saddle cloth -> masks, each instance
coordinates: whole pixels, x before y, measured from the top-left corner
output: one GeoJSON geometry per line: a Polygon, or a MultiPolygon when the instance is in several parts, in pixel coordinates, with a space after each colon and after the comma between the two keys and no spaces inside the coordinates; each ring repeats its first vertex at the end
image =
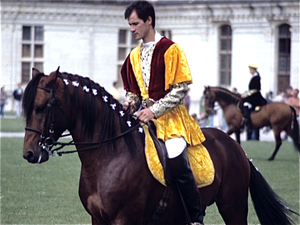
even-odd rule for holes
{"type": "MultiPolygon", "coordinates": [[[[188,147],[187,153],[192,170],[197,184],[198,188],[201,188],[210,185],[214,181],[215,171],[214,165],[208,152],[204,145],[201,144],[193,147],[188,147]]],[[[160,161],[153,141],[150,134],[147,126],[143,126],[145,134],[145,153],[147,161],[148,167],[155,179],[165,186],[166,186],[166,183],[164,175],[163,167],[160,161]]]]}

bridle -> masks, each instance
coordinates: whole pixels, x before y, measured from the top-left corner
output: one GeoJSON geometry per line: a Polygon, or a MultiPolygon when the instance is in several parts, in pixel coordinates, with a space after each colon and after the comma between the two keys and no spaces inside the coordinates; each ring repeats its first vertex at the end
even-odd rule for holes
{"type": "Polygon", "coordinates": [[[48,101],[46,109],[46,115],[43,128],[44,129],[40,130],[33,128],[29,127],[25,127],[25,130],[28,131],[36,132],[36,133],[40,134],[40,138],[39,145],[42,149],[46,151],[51,155],[55,155],[54,151],[50,149],[58,142],[55,142],[54,137],[54,131],[55,115],[54,110],[55,110],[54,106],[55,102],[63,112],[63,110],[61,104],[55,96],[54,92],[54,88],[46,88],[39,86],[37,88],[41,89],[49,93],[50,93],[49,101],[48,101]],[[51,118],[51,122],[49,130],[49,136],[46,136],[46,134],[48,123],[50,116],[51,118]]]}
{"type": "MultiPolygon", "coordinates": [[[[51,94],[50,95],[49,100],[47,104],[45,121],[44,122],[43,129],[41,130],[29,127],[25,127],[25,131],[31,131],[40,134],[40,140],[38,144],[44,150],[49,153],[49,155],[55,156],[56,155],[60,156],[63,154],[67,154],[87,150],[92,150],[108,144],[117,139],[139,128],[141,125],[138,123],[119,135],[101,142],[75,142],[72,140],[69,142],[59,142],[55,141],[54,135],[55,113],[55,109],[54,105],[58,105],[60,110],[66,115],[65,111],[64,111],[62,106],[57,98],[56,99],[54,88],[47,88],[38,86],[36,87],[43,90],[51,94]],[[66,146],[70,146],[71,145],[87,145],[92,146],[78,150],[74,150],[64,151],[57,152],[66,146]],[[48,126],[50,117],[51,117],[51,121],[48,133],[48,137],[47,134],[48,126]],[[58,148],[52,149],[55,146],[59,146],[58,148]]],[[[71,134],[66,134],[60,135],[58,139],[64,137],[71,136],[71,134]]]]}

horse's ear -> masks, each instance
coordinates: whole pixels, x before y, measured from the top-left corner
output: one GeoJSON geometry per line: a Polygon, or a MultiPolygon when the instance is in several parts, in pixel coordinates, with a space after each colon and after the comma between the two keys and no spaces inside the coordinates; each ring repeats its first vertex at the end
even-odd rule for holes
{"type": "Polygon", "coordinates": [[[46,81],[46,85],[47,87],[51,87],[56,81],[58,73],[59,73],[59,68],[61,67],[58,67],[58,69],[50,74],[46,81]]]}
{"type": "Polygon", "coordinates": [[[32,78],[33,78],[38,74],[41,72],[35,68],[32,68],[32,78]]]}

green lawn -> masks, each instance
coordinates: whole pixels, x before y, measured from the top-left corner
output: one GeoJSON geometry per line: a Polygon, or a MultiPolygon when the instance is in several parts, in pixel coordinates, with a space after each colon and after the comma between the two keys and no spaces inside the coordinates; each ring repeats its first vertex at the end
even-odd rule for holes
{"type": "Polygon", "coordinates": [[[22,132],[26,131],[24,130],[25,126],[25,122],[26,122],[24,118],[5,118],[5,117],[0,119],[0,131],[3,132],[22,132]]]}
{"type": "Polygon", "coordinates": [[[80,163],[77,154],[61,157],[52,157],[49,162],[39,165],[29,164],[22,156],[22,152],[23,138],[1,138],[1,224],[85,224],[90,223],[90,218],[81,204],[78,194],[78,185],[80,170],[80,163]]]}
{"type": "MultiPolygon", "coordinates": [[[[30,164],[22,158],[22,150],[23,138],[1,138],[1,219],[0,224],[87,224],[91,222],[89,216],[84,209],[78,197],[78,185],[80,170],[80,162],[76,154],[65,155],[61,157],[51,157],[49,161],[40,165],[36,165],[30,164]]],[[[253,163],[259,170],[277,194],[282,197],[290,208],[299,212],[299,154],[295,152],[291,142],[284,142],[274,162],[267,161],[273,150],[274,142],[243,142],[242,145],[247,153],[248,157],[253,159],[253,163]]],[[[224,224],[219,214],[215,205],[213,205],[206,210],[205,224],[224,224]]],[[[249,224],[259,224],[257,217],[252,206],[251,200],[249,200],[249,224]]],[[[296,224],[300,224],[300,222],[296,216],[292,216],[296,224]]]]}

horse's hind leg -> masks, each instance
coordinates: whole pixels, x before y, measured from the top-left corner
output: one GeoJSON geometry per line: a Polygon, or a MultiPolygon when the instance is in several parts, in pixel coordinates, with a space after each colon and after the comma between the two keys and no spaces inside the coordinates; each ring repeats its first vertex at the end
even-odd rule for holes
{"type": "Polygon", "coordinates": [[[228,193],[219,200],[216,203],[218,207],[220,213],[226,225],[247,225],[248,205],[248,188],[243,188],[237,192],[233,193],[228,193]]]}
{"type": "Polygon", "coordinates": [[[269,159],[267,160],[272,161],[273,161],[282,143],[281,137],[280,136],[280,132],[276,132],[273,128],[276,144],[275,149],[273,153],[269,159]]]}

